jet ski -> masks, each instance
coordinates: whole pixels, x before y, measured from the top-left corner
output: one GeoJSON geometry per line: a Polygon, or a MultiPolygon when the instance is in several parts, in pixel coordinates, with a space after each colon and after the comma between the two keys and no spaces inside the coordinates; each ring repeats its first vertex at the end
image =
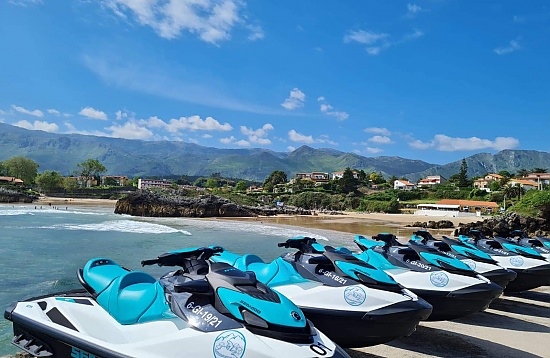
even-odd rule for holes
{"type": "Polygon", "coordinates": [[[361,347],[384,343],[399,337],[411,335],[420,321],[426,319],[432,311],[431,305],[397,283],[382,271],[362,262],[351,255],[342,253],[328,246],[323,249],[314,238],[304,237],[297,237],[278,244],[281,247],[297,249],[299,251],[286,253],[268,264],[256,255],[240,255],[226,251],[210,259],[216,262],[225,262],[241,270],[254,272],[257,279],[292,300],[316,326],[330,338],[342,347],[361,347]]]}
{"type": "Polygon", "coordinates": [[[360,235],[356,236],[355,242],[363,252],[354,256],[370,264],[383,270],[401,285],[407,288],[428,302],[433,306],[433,311],[428,320],[434,321],[456,319],[486,309],[493,299],[501,295],[503,290],[500,286],[473,271],[469,266],[459,260],[446,256],[435,249],[420,245],[413,241],[407,246],[400,243],[394,235],[387,233],[381,233],[370,240],[360,235]]]}
{"type": "Polygon", "coordinates": [[[503,267],[513,270],[517,273],[517,278],[509,283],[506,288],[506,292],[516,292],[528,290],[542,286],[550,285],[550,263],[534,249],[522,246],[508,239],[498,237],[488,238],[480,231],[476,230],[471,230],[468,236],[460,235],[458,240],[471,245],[488,254],[503,267]]]}
{"type": "Polygon", "coordinates": [[[84,289],[34,298],[16,303],[5,311],[4,317],[13,322],[14,336],[12,343],[34,357],[213,357],[217,358],[266,357],[349,357],[349,355],[314,327],[299,308],[285,297],[256,280],[254,274],[243,272],[226,264],[212,263],[206,260],[222,249],[196,248],[166,253],[152,260],[142,261],[142,265],[181,266],[181,269],[168,273],[157,280],[145,272],[129,270],[106,258],[91,259],[77,274],[84,289]]]}
{"type": "Polygon", "coordinates": [[[547,260],[550,261],[550,238],[538,236],[536,237],[530,237],[526,235],[523,231],[519,230],[513,230],[507,238],[516,243],[522,246],[526,247],[531,248],[536,251],[547,260]]]}
{"type": "Polygon", "coordinates": [[[441,240],[436,240],[428,231],[420,230],[413,233],[411,240],[415,241],[436,249],[440,252],[450,257],[458,259],[469,266],[470,268],[505,289],[509,282],[515,279],[517,275],[514,271],[505,268],[501,266],[488,254],[479,250],[470,244],[469,244],[443,236],[441,240]]]}

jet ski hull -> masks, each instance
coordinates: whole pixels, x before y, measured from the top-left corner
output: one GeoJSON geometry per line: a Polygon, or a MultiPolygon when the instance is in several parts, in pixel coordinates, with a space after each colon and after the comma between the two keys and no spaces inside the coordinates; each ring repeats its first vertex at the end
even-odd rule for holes
{"type": "Polygon", "coordinates": [[[453,291],[417,290],[411,290],[416,294],[421,297],[433,306],[432,314],[428,317],[427,321],[434,321],[451,320],[472,314],[481,311],[485,310],[494,299],[501,295],[502,291],[501,287],[494,283],[481,283],[476,285],[453,291]]]}
{"type": "Polygon", "coordinates": [[[550,285],[550,265],[544,265],[542,266],[534,267],[522,270],[514,268],[514,270],[517,274],[517,278],[509,283],[508,284],[504,291],[507,292],[517,292],[529,290],[535,288],[542,286],[546,286],[550,285]]]}
{"type": "Polygon", "coordinates": [[[516,279],[517,275],[516,271],[501,269],[503,270],[495,270],[487,272],[483,272],[482,275],[494,283],[500,286],[504,289],[512,282],[516,279]]]}
{"type": "Polygon", "coordinates": [[[427,320],[433,308],[424,302],[416,301],[404,301],[379,309],[368,312],[348,311],[343,311],[327,309],[300,307],[308,319],[313,322],[315,326],[339,345],[346,348],[352,348],[370,346],[385,343],[403,336],[408,336],[414,332],[420,320],[427,320]]]}

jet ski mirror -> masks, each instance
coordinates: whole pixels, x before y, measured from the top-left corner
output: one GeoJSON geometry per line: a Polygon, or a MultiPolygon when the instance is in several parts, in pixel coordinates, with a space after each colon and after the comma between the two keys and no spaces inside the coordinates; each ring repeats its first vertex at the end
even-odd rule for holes
{"type": "Polygon", "coordinates": [[[486,237],[481,231],[477,230],[471,230],[468,236],[469,236],[474,239],[475,242],[477,243],[479,240],[486,239],[486,237]]]}
{"type": "Polygon", "coordinates": [[[386,251],[389,247],[394,246],[404,246],[397,239],[395,235],[388,233],[380,233],[380,234],[373,236],[372,235],[372,239],[377,241],[381,241],[385,243],[384,248],[386,251]]]}

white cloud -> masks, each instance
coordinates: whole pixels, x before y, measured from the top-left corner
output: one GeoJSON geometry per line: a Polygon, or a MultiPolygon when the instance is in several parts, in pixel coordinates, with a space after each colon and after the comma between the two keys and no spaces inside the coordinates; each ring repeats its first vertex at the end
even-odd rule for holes
{"type": "Polygon", "coordinates": [[[391,132],[386,128],[372,127],[368,127],[370,128],[365,128],[364,131],[368,133],[378,134],[386,136],[390,136],[391,134],[391,132]]]}
{"type": "Polygon", "coordinates": [[[268,131],[275,129],[270,123],[266,123],[260,129],[254,130],[245,126],[240,127],[242,133],[248,137],[249,142],[262,145],[270,145],[272,141],[265,137],[268,135],[268,131]]]}
{"type": "Polygon", "coordinates": [[[425,34],[421,31],[415,28],[414,32],[403,35],[399,40],[390,41],[390,35],[386,33],[377,33],[361,30],[355,31],[351,31],[343,38],[345,43],[355,42],[364,45],[368,45],[365,49],[367,53],[372,56],[375,56],[388,49],[393,46],[403,44],[403,43],[415,40],[423,36],[425,34]]]}
{"type": "Polygon", "coordinates": [[[91,107],[85,107],[78,113],[81,115],[91,119],[102,120],[107,120],[108,118],[105,112],[98,110],[95,109],[91,107]]]}
{"type": "Polygon", "coordinates": [[[521,47],[518,41],[516,40],[512,40],[509,42],[509,46],[505,47],[496,48],[493,50],[496,54],[501,55],[503,55],[511,53],[517,51],[521,49],[521,47]]]}
{"type": "Polygon", "coordinates": [[[5,119],[4,118],[0,118],[0,123],[5,123],[5,119]]]}
{"type": "Polygon", "coordinates": [[[33,130],[38,130],[55,133],[59,130],[59,128],[57,124],[44,121],[34,121],[34,123],[31,123],[25,120],[21,120],[21,121],[15,123],[12,125],[26,129],[33,130]]]}
{"type": "Polygon", "coordinates": [[[199,141],[196,139],[192,138],[188,138],[188,141],[191,143],[195,144],[199,144],[199,141]]]}
{"type": "Polygon", "coordinates": [[[409,146],[416,149],[427,149],[434,148],[440,151],[472,151],[486,149],[502,150],[507,149],[513,149],[519,146],[519,140],[512,137],[498,137],[493,140],[485,139],[474,137],[466,138],[450,137],[442,134],[438,134],[429,142],[423,142],[419,140],[413,140],[409,142],[409,146]]]}
{"type": "Polygon", "coordinates": [[[334,146],[336,146],[339,144],[331,140],[330,139],[328,135],[322,135],[317,139],[315,139],[315,142],[320,143],[326,144],[330,144],[334,146]]]}
{"type": "Polygon", "coordinates": [[[288,132],[288,136],[291,141],[295,142],[310,143],[314,143],[315,141],[311,135],[304,135],[300,133],[297,132],[293,129],[288,132]]]}
{"type": "Polygon", "coordinates": [[[220,142],[224,144],[230,144],[232,143],[237,139],[233,136],[229,136],[231,137],[222,138],[221,137],[220,142]]]}
{"type": "Polygon", "coordinates": [[[153,132],[134,121],[129,121],[121,125],[117,124],[104,128],[112,132],[111,136],[116,138],[135,139],[148,139],[154,136],[153,132]]]}
{"type": "Polygon", "coordinates": [[[290,95],[281,105],[282,106],[288,110],[292,110],[303,107],[305,101],[306,95],[301,91],[297,88],[293,88],[295,89],[291,90],[290,95]]]}
{"type": "Polygon", "coordinates": [[[212,135],[208,134],[204,134],[203,133],[202,138],[207,139],[212,138],[212,135]]]}
{"type": "Polygon", "coordinates": [[[287,149],[290,153],[291,152],[295,150],[296,150],[296,148],[292,146],[288,146],[287,149]]]}
{"type": "Polygon", "coordinates": [[[63,113],[63,116],[66,118],[72,117],[72,114],[67,113],[63,113]]]}
{"type": "Polygon", "coordinates": [[[349,116],[350,115],[346,112],[340,111],[332,111],[333,107],[330,104],[326,103],[326,98],[322,96],[318,98],[318,102],[321,102],[320,107],[321,112],[325,113],[326,115],[331,116],[335,118],[340,121],[342,121],[348,118],[349,116]]]}
{"type": "Polygon", "coordinates": [[[43,2],[43,0],[9,0],[9,3],[15,5],[19,6],[26,7],[34,5],[42,4],[43,2]]]}
{"type": "Polygon", "coordinates": [[[391,144],[392,142],[390,138],[386,136],[383,136],[377,135],[368,139],[368,143],[369,142],[380,144],[391,144]]]}
{"type": "MultiPolygon", "coordinates": [[[[214,44],[230,39],[232,29],[237,25],[247,26],[244,17],[240,12],[245,5],[244,1],[236,0],[169,0],[165,1],[151,0],[106,0],[107,7],[120,17],[126,19],[132,15],[139,24],[150,27],[160,36],[166,39],[174,39],[180,37],[184,31],[196,35],[203,41],[214,44]]],[[[260,39],[260,31],[256,29],[250,36],[260,39]]]]}
{"type": "Polygon", "coordinates": [[[391,36],[386,33],[377,33],[361,30],[356,31],[351,31],[344,36],[344,43],[356,42],[361,44],[368,45],[374,44],[386,39],[391,36]]]}
{"type": "Polygon", "coordinates": [[[118,112],[115,112],[116,119],[119,120],[126,118],[128,118],[128,113],[126,112],[124,112],[120,110],[116,111],[118,112]]]}
{"type": "Polygon", "coordinates": [[[64,123],[67,128],[66,134],[67,133],[71,133],[75,134],[88,135],[98,136],[105,137],[110,137],[112,136],[104,132],[98,131],[88,131],[78,130],[74,125],[69,122],[64,122],[64,123]]]}
{"type": "Polygon", "coordinates": [[[4,115],[8,113],[2,110],[0,110],[0,115],[4,115]]]}
{"type": "Polygon", "coordinates": [[[21,113],[38,117],[43,117],[44,115],[45,114],[41,111],[37,109],[35,110],[28,110],[22,107],[14,105],[10,106],[16,111],[20,113],[21,113]]]}
{"type": "Polygon", "coordinates": [[[47,113],[52,114],[58,116],[61,114],[58,110],[54,109],[47,109],[47,113]]]}
{"type": "Polygon", "coordinates": [[[406,17],[410,18],[414,18],[417,14],[423,11],[422,7],[418,5],[409,3],[407,5],[407,12],[406,17]]]}
{"type": "Polygon", "coordinates": [[[237,145],[243,147],[249,147],[250,145],[250,143],[248,141],[244,140],[240,140],[234,143],[237,145]]]}
{"type": "Polygon", "coordinates": [[[251,32],[248,37],[249,40],[252,41],[260,40],[264,38],[265,36],[264,32],[261,26],[257,25],[248,25],[247,28],[251,32]]]}
{"type": "Polygon", "coordinates": [[[367,146],[366,148],[365,146],[365,152],[369,153],[370,154],[377,154],[383,151],[383,150],[379,148],[371,147],[367,146]]]}
{"type": "Polygon", "coordinates": [[[181,117],[178,119],[171,119],[167,127],[168,131],[175,133],[181,130],[188,130],[195,131],[199,130],[210,131],[229,131],[234,128],[227,122],[223,124],[211,117],[206,117],[204,120],[199,117],[201,116],[191,116],[189,117],[181,117]]]}

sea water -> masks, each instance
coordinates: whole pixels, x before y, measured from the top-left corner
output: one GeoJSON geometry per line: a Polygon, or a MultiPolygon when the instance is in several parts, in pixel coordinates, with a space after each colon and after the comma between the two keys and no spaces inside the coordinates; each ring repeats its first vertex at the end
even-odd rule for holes
{"type": "MultiPolygon", "coordinates": [[[[259,222],[246,222],[203,219],[173,218],[145,218],[114,214],[112,208],[83,208],[0,204],[0,309],[2,313],[12,302],[51,293],[81,288],[75,274],[90,258],[103,257],[112,259],[121,265],[134,270],[142,270],[158,277],[170,269],[157,267],[140,267],[141,260],[154,258],[165,252],[181,248],[215,245],[222,246],[228,250],[242,254],[251,253],[258,255],[265,260],[272,260],[287,250],[278,248],[276,244],[292,237],[303,235],[328,240],[320,231],[290,227],[263,224],[259,222]]],[[[11,322],[4,319],[0,317],[0,356],[13,353],[18,350],[10,342],[13,336],[11,322]]],[[[338,246],[338,238],[331,238],[331,245],[338,246]]]]}

